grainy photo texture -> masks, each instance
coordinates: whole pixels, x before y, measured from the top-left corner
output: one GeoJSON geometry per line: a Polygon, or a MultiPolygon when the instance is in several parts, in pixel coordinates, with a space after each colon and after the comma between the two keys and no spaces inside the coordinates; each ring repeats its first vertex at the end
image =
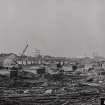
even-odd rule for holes
{"type": "Polygon", "coordinates": [[[0,105],[105,105],[105,0],[0,0],[0,105]]]}

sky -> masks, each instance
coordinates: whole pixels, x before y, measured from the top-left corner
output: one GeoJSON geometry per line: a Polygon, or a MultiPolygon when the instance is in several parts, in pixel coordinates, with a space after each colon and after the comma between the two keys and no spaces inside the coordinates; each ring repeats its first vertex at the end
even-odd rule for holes
{"type": "Polygon", "coordinates": [[[40,50],[42,54],[47,54],[55,56],[77,57],[78,56],[91,56],[94,52],[105,57],[105,5],[105,1],[103,0],[0,0],[0,53],[8,53],[13,52],[18,54],[22,53],[22,51],[26,45],[27,44],[29,44],[29,47],[26,52],[28,55],[35,54],[35,50],[38,49],[40,50]]]}

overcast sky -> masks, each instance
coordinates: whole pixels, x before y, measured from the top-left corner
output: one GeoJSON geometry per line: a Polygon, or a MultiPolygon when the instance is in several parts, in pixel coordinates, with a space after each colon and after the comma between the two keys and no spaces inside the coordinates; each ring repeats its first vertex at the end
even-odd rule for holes
{"type": "Polygon", "coordinates": [[[103,0],[0,0],[0,51],[1,53],[6,52],[6,53],[11,52],[17,53],[17,54],[21,53],[27,42],[30,46],[26,53],[30,54],[35,51],[35,48],[41,49],[41,52],[57,56],[70,56],[68,57],[83,56],[85,55],[90,56],[93,52],[97,52],[100,55],[105,56],[105,1],[103,0]]]}

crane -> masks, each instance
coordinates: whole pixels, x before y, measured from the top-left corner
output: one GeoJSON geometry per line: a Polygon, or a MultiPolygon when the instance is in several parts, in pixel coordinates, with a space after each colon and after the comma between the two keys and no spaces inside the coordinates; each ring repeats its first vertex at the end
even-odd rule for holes
{"type": "Polygon", "coordinates": [[[26,51],[29,46],[28,43],[23,50],[22,55],[21,53],[21,57],[24,56],[24,55],[26,51]]]}
{"type": "MultiPolygon", "coordinates": [[[[18,74],[19,71],[17,70],[22,69],[23,65],[22,63],[22,66],[19,65],[17,61],[17,57],[18,58],[16,54],[10,54],[6,59],[3,64],[6,68],[10,69],[10,78],[12,79],[17,78],[18,74]]],[[[21,54],[20,58],[22,61],[23,63],[23,57],[29,45],[27,44],[23,50],[22,54],[21,54]]]]}
{"type": "Polygon", "coordinates": [[[22,63],[22,67],[23,65],[23,58],[26,51],[29,46],[28,43],[23,50],[23,51],[21,55],[22,63]]]}
{"type": "MultiPolygon", "coordinates": [[[[17,61],[17,57],[15,55],[15,58],[13,54],[12,54],[7,57],[7,58],[7,61],[6,59],[4,63],[7,64],[7,67],[12,69],[17,68],[18,69],[23,67],[23,65],[22,63],[22,67],[20,67],[17,61]],[[10,59],[12,60],[8,60],[8,59],[10,59]],[[11,62],[10,63],[10,61],[11,61],[11,62]],[[9,62],[9,63],[8,64],[8,62],[9,62]]],[[[29,45],[27,44],[23,50],[21,55],[20,58],[22,61],[23,62],[23,57],[29,45]]]]}

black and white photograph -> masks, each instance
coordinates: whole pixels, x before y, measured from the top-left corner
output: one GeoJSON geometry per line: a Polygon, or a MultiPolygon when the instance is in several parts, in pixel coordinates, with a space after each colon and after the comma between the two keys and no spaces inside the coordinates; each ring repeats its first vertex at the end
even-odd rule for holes
{"type": "Polygon", "coordinates": [[[105,0],[0,0],[0,105],[105,105],[105,0]]]}

